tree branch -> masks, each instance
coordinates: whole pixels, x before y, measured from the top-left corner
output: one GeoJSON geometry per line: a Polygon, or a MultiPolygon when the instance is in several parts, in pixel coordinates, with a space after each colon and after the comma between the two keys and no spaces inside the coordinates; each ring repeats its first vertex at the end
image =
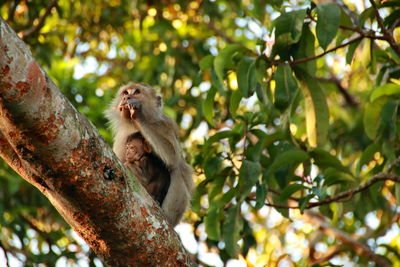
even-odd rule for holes
{"type": "MultiPolygon", "coordinates": [[[[339,201],[346,201],[352,198],[354,195],[367,189],[376,183],[389,180],[400,184],[400,176],[390,173],[394,168],[400,164],[400,157],[399,157],[391,163],[386,171],[375,175],[368,181],[362,185],[356,188],[346,191],[339,193],[333,197],[329,197],[321,201],[317,202],[312,202],[307,205],[304,209],[309,209],[320,206],[339,201]]],[[[264,205],[276,208],[291,209],[300,209],[300,206],[294,206],[274,204],[267,202],[264,205]]],[[[280,194],[277,190],[272,192],[276,194],[280,194]]],[[[249,199],[254,200],[253,195],[249,199]]],[[[296,199],[291,199],[294,200],[296,199]]]]}
{"type": "Polygon", "coordinates": [[[379,10],[375,2],[375,0],[369,0],[375,13],[375,16],[377,20],[379,26],[386,40],[389,44],[392,49],[393,49],[396,53],[400,58],[400,48],[397,44],[395,39],[394,39],[392,31],[388,30],[384,25],[383,19],[382,18],[379,12],[379,10]]]}
{"type": "MultiPolygon", "coordinates": [[[[288,61],[287,63],[291,65],[294,65],[310,61],[317,59],[326,55],[341,48],[345,47],[360,40],[364,38],[364,37],[365,36],[361,35],[340,45],[327,50],[320,54],[313,56],[304,58],[300,58],[300,59],[288,61]]],[[[278,61],[272,61],[271,63],[276,66],[277,65],[282,64],[282,62],[278,61]]]]}
{"type": "Polygon", "coordinates": [[[384,267],[392,267],[393,265],[384,257],[373,252],[371,248],[355,239],[347,233],[336,228],[329,224],[322,218],[318,214],[308,211],[303,215],[304,219],[310,223],[319,227],[321,231],[325,233],[326,235],[330,236],[339,240],[344,244],[348,245],[354,249],[354,252],[361,256],[365,257],[374,262],[379,266],[384,267]]]}
{"type": "Polygon", "coordinates": [[[319,81],[333,83],[336,85],[340,93],[341,93],[345,100],[347,104],[347,105],[351,106],[356,107],[358,106],[358,102],[356,100],[348,91],[348,90],[343,87],[340,80],[336,77],[332,75],[332,77],[328,78],[319,77],[315,78],[319,80],[319,81]]]}
{"type": "Polygon", "coordinates": [[[166,221],[162,211],[136,179],[132,177],[91,123],[72,106],[33,58],[27,47],[9,26],[0,17],[0,154],[6,162],[26,180],[38,188],[50,201],[64,218],[106,264],[110,266],[190,266],[194,265],[180,242],[177,234],[166,221]]]}
{"type": "Polygon", "coordinates": [[[10,6],[8,11],[7,22],[9,22],[13,21],[16,9],[18,5],[21,0],[15,0],[11,2],[10,6]]]}
{"type": "Polygon", "coordinates": [[[52,0],[47,7],[44,14],[38,19],[38,23],[30,28],[22,32],[18,33],[19,37],[22,39],[24,39],[32,35],[40,30],[44,25],[45,20],[47,16],[51,13],[52,9],[57,5],[58,0],[52,0]]]}

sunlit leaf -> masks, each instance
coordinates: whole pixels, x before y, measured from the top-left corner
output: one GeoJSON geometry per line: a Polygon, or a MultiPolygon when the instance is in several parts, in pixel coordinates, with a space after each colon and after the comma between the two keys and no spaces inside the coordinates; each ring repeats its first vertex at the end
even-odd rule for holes
{"type": "Polygon", "coordinates": [[[374,101],[373,103],[367,103],[365,109],[363,120],[365,131],[367,135],[370,139],[374,139],[377,133],[379,126],[382,108],[387,101],[389,101],[389,97],[385,96],[382,96],[374,101]]]}
{"type": "Polygon", "coordinates": [[[376,88],[372,91],[370,98],[370,102],[374,102],[377,99],[382,96],[386,96],[399,95],[400,97],[400,85],[392,83],[388,83],[388,84],[383,85],[376,88]]]}
{"type": "Polygon", "coordinates": [[[329,112],[324,93],[321,87],[317,81],[308,76],[305,76],[302,88],[301,86],[305,100],[306,120],[306,127],[308,139],[310,146],[315,147],[319,144],[323,144],[326,142],[327,138],[329,122],[329,112]]]}

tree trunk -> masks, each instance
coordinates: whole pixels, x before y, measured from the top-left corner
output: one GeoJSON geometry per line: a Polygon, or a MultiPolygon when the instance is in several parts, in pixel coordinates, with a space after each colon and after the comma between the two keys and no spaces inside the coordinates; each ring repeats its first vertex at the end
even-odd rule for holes
{"type": "Polygon", "coordinates": [[[182,246],[176,233],[166,221],[160,208],[149,196],[134,177],[130,177],[126,169],[116,157],[91,123],[72,106],[46,74],[34,60],[27,46],[20,40],[12,29],[0,17],[0,153],[4,160],[27,181],[37,187],[51,202],[65,219],[105,263],[111,266],[190,266],[194,265],[182,246]]]}

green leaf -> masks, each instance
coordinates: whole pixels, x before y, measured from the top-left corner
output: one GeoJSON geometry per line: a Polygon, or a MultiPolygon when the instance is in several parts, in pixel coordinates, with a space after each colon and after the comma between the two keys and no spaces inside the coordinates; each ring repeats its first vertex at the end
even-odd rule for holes
{"type": "Polygon", "coordinates": [[[229,104],[230,106],[230,111],[234,117],[236,114],[237,109],[239,106],[240,102],[243,97],[243,96],[242,92],[238,90],[234,90],[231,95],[229,104]]]}
{"type": "Polygon", "coordinates": [[[293,149],[291,150],[285,151],[277,155],[275,159],[268,169],[268,172],[272,174],[273,173],[280,168],[284,166],[288,166],[288,165],[300,163],[309,159],[310,157],[308,153],[302,150],[297,150],[293,149]]]}
{"type": "Polygon", "coordinates": [[[316,194],[308,194],[308,195],[299,199],[299,203],[300,213],[302,214],[307,206],[309,202],[315,195],[316,194]]]}
{"type": "Polygon", "coordinates": [[[267,195],[267,191],[266,184],[258,183],[257,182],[256,189],[256,200],[255,209],[257,210],[264,206],[265,204],[266,199],[267,195]]]}
{"type": "Polygon", "coordinates": [[[273,25],[275,28],[275,43],[272,50],[271,56],[273,57],[278,54],[281,55],[281,58],[287,58],[289,54],[289,46],[296,43],[300,40],[302,33],[302,29],[304,20],[306,13],[305,9],[283,13],[276,19],[274,20],[273,25]]]}
{"type": "Polygon", "coordinates": [[[359,161],[357,165],[356,171],[357,175],[359,175],[363,166],[364,165],[369,163],[373,158],[375,153],[381,151],[381,145],[377,144],[374,143],[374,144],[369,145],[364,151],[361,156],[359,161]]]}
{"type": "Polygon", "coordinates": [[[287,64],[279,65],[275,73],[274,78],[276,82],[275,95],[275,105],[278,109],[283,110],[287,108],[291,101],[298,88],[297,82],[292,73],[291,67],[287,64]]]}
{"type": "Polygon", "coordinates": [[[204,57],[200,60],[199,65],[201,70],[203,71],[209,69],[213,66],[214,56],[212,55],[208,55],[204,57]]]}
{"type": "Polygon", "coordinates": [[[222,192],[216,196],[215,197],[211,203],[210,206],[210,208],[218,209],[220,210],[222,208],[235,197],[237,193],[237,189],[235,188],[231,188],[230,190],[225,193],[222,192]]]}
{"type": "Polygon", "coordinates": [[[385,96],[382,96],[374,101],[373,103],[367,103],[366,105],[364,114],[363,119],[364,128],[367,135],[371,140],[374,140],[376,136],[379,125],[381,115],[382,107],[389,101],[389,97],[385,96]]]}
{"type": "Polygon", "coordinates": [[[370,102],[373,102],[380,97],[383,96],[400,95],[400,85],[399,85],[392,83],[387,83],[387,84],[380,86],[374,89],[371,94],[370,98],[370,102]]]}
{"type": "Polygon", "coordinates": [[[354,183],[355,182],[355,178],[351,175],[347,173],[340,171],[334,168],[327,168],[324,172],[325,179],[324,181],[324,185],[326,186],[330,186],[336,184],[348,182],[354,183]]]}
{"type": "Polygon", "coordinates": [[[382,107],[380,124],[378,129],[380,137],[385,140],[389,140],[393,141],[395,140],[397,127],[396,122],[398,118],[397,114],[399,102],[398,100],[393,100],[389,101],[382,107]]]}
{"type": "Polygon", "coordinates": [[[205,230],[207,234],[209,239],[218,241],[220,238],[221,234],[220,229],[219,210],[214,208],[209,208],[207,212],[207,214],[204,219],[205,226],[205,230]]]}
{"type": "Polygon", "coordinates": [[[253,186],[255,185],[259,178],[261,174],[261,167],[260,163],[256,162],[252,162],[247,160],[244,160],[241,166],[239,173],[239,181],[238,185],[240,196],[240,201],[244,200],[250,192],[253,186]]]}
{"type": "MultiPolygon", "coordinates": [[[[315,37],[309,27],[309,24],[304,24],[303,27],[303,33],[294,54],[294,59],[306,58],[311,57],[315,55],[315,37]]],[[[305,72],[310,74],[314,74],[316,71],[316,61],[314,60],[310,60],[310,61],[294,65],[296,69],[301,69],[305,72]]]]}
{"type": "Polygon", "coordinates": [[[242,46],[235,44],[231,44],[233,45],[229,45],[219,52],[219,54],[215,57],[214,62],[214,68],[217,76],[221,83],[222,81],[223,83],[225,76],[225,71],[228,69],[233,69],[234,67],[234,63],[232,58],[235,53],[241,50],[244,50],[242,46]]]}
{"type": "Polygon", "coordinates": [[[224,130],[226,131],[222,131],[218,132],[212,136],[206,141],[205,146],[207,147],[213,144],[222,139],[238,136],[240,135],[240,134],[234,131],[230,130],[224,130]]]}
{"type": "Polygon", "coordinates": [[[318,4],[317,7],[317,14],[318,18],[316,28],[316,32],[317,38],[321,47],[325,50],[337,34],[339,28],[341,13],[339,6],[335,4],[318,4]]]}
{"type": "Polygon", "coordinates": [[[225,177],[215,177],[210,184],[208,190],[208,198],[210,203],[213,201],[216,196],[222,192],[222,189],[225,183],[225,177]]]}
{"type": "Polygon", "coordinates": [[[319,144],[323,144],[326,143],[327,139],[329,123],[329,112],[324,93],[319,83],[314,79],[305,74],[302,89],[305,100],[306,120],[306,128],[308,140],[310,146],[315,147],[319,144]]]}
{"type": "Polygon", "coordinates": [[[310,152],[310,154],[313,158],[315,162],[315,165],[322,169],[326,169],[330,167],[334,168],[346,173],[351,174],[350,170],[344,166],[342,164],[338,158],[332,155],[328,152],[322,149],[318,148],[317,148],[310,152]]]}
{"type": "Polygon", "coordinates": [[[204,169],[206,177],[209,178],[214,178],[214,177],[219,170],[220,170],[222,162],[220,161],[222,160],[217,157],[212,157],[212,158],[206,161],[204,165],[204,169]]]}
{"type": "Polygon", "coordinates": [[[202,195],[205,193],[205,189],[206,181],[201,181],[196,187],[194,191],[191,203],[191,208],[195,213],[199,214],[201,209],[201,203],[200,203],[202,195]]]}
{"type": "Polygon", "coordinates": [[[254,62],[254,59],[249,57],[244,57],[239,63],[236,70],[237,74],[238,87],[244,97],[248,97],[249,95],[249,72],[251,64],[254,62]]]}
{"type": "Polygon", "coordinates": [[[288,43],[291,44],[295,43],[299,41],[302,33],[302,29],[303,23],[306,13],[306,9],[303,9],[294,11],[282,13],[278,18],[274,20],[273,25],[275,28],[275,38],[277,39],[280,35],[288,34],[287,39],[288,43]]]}
{"type": "Polygon", "coordinates": [[[286,200],[292,195],[296,192],[303,189],[307,189],[306,188],[304,185],[295,183],[293,184],[291,184],[285,187],[285,189],[281,192],[280,196],[280,200],[286,200]]]}
{"type": "Polygon", "coordinates": [[[214,99],[217,92],[216,88],[214,87],[210,87],[212,88],[208,91],[207,96],[204,102],[203,103],[203,109],[204,115],[206,119],[210,125],[214,125],[214,99]]]}
{"type": "Polygon", "coordinates": [[[400,183],[396,183],[395,185],[395,189],[396,203],[397,206],[400,206],[400,183]]]}
{"type": "Polygon", "coordinates": [[[240,234],[243,228],[243,220],[240,213],[240,202],[238,204],[229,208],[227,217],[224,222],[223,227],[223,233],[225,248],[230,257],[237,258],[237,254],[239,249],[238,242],[241,237],[240,234]]]}
{"type": "Polygon", "coordinates": [[[256,61],[252,62],[249,68],[248,75],[249,87],[248,96],[250,96],[255,92],[258,87],[260,87],[259,83],[257,81],[257,76],[256,61]]]}

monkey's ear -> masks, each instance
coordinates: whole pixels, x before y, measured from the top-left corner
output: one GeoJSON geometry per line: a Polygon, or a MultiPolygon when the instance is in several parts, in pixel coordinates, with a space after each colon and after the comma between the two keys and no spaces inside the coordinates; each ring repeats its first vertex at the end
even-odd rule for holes
{"type": "Polygon", "coordinates": [[[148,153],[152,152],[152,149],[150,145],[147,141],[144,140],[143,145],[143,147],[146,153],[148,153]]]}
{"type": "Polygon", "coordinates": [[[162,97],[158,95],[156,97],[157,101],[157,105],[161,107],[162,105],[162,97]]]}

